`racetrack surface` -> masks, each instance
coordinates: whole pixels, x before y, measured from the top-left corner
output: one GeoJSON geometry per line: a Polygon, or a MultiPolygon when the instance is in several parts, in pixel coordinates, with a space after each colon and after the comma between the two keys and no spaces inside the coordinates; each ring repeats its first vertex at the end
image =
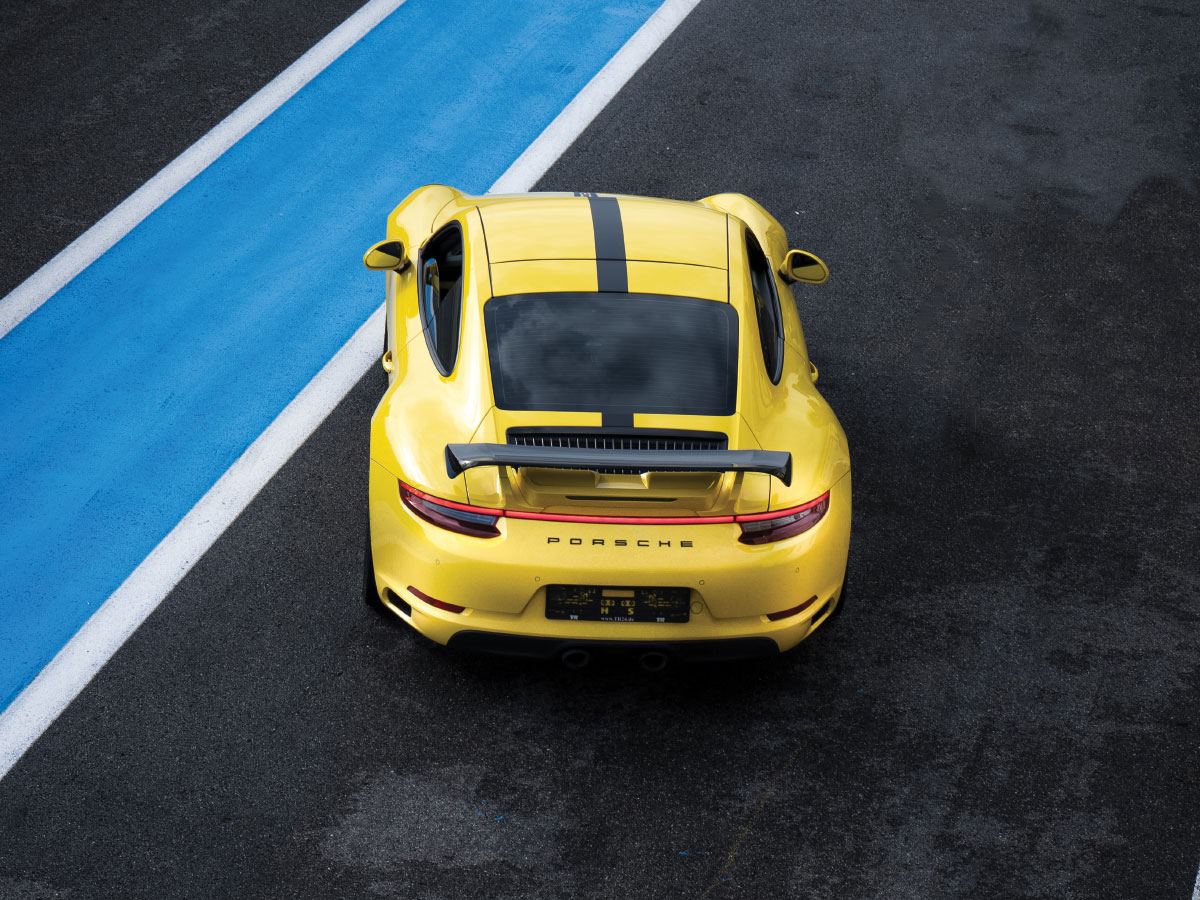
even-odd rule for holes
{"type": "MultiPolygon", "coordinates": [[[[672,669],[653,677],[617,660],[585,671],[449,655],[363,607],[359,589],[366,481],[366,422],[386,382],[378,369],[367,376],[0,786],[0,897],[928,897],[1189,898],[1200,857],[1200,609],[1197,599],[1198,375],[1200,29],[1188,5],[1096,3],[1084,10],[1000,3],[965,11],[918,5],[706,3],[692,14],[542,181],[541,187],[697,197],[731,189],[755,196],[834,271],[829,285],[796,291],[821,386],[849,433],[854,460],[855,512],[850,598],[844,615],[782,660],[759,665],[672,669]]],[[[29,37],[3,58],[2,95],[31,124],[2,138],[29,144],[20,183],[44,218],[99,215],[127,191],[96,174],[114,168],[146,176],[206,130],[216,112],[164,137],[154,125],[189,96],[227,96],[232,107],[291,60],[246,42],[244,67],[216,65],[234,37],[181,50],[174,75],[187,91],[116,93],[104,125],[158,161],[140,174],[115,138],[66,185],[38,169],[55,145],[54,118],[9,88],[63,35],[50,12],[26,11],[29,37]]],[[[134,17],[77,45],[85,57],[127,39],[147,52],[109,53],[99,80],[143,77],[180,30],[134,17]]],[[[11,287],[60,246],[50,229],[26,240],[10,204],[0,226],[22,250],[0,261],[0,283],[11,287]]],[[[231,36],[282,21],[283,4],[228,5],[231,36]]],[[[348,10],[297,24],[296,55],[348,10]]],[[[52,66],[67,97],[81,74],[52,66]]]]}

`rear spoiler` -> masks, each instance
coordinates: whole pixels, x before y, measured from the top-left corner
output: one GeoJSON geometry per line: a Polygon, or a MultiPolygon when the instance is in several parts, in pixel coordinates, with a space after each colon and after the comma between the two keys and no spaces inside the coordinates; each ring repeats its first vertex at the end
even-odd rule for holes
{"type": "Polygon", "coordinates": [[[700,472],[760,472],[779,478],[786,485],[790,485],[792,472],[791,453],[782,451],[744,450],[642,450],[515,446],[506,444],[479,443],[475,444],[447,444],[445,453],[448,474],[453,479],[469,468],[495,466],[565,469],[627,468],[643,471],[700,472]]]}

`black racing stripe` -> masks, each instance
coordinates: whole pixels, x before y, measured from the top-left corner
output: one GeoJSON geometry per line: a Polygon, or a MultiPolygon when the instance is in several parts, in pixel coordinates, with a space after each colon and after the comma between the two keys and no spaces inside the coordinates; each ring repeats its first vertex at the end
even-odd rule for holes
{"type": "MultiPolygon", "coordinates": [[[[593,223],[597,269],[597,288],[599,292],[617,292],[624,293],[628,291],[628,270],[620,209],[616,198],[588,195],[593,223]]],[[[602,427],[632,427],[634,423],[633,413],[603,412],[602,417],[602,427]]]]}
{"type": "Polygon", "coordinates": [[[598,292],[614,292],[625,293],[628,288],[627,265],[625,260],[597,259],[598,292]]]}
{"type": "Polygon", "coordinates": [[[613,427],[632,427],[634,423],[634,417],[632,413],[624,413],[602,412],[602,427],[606,428],[613,427]]]}
{"type": "Polygon", "coordinates": [[[628,292],[628,272],[620,208],[616,197],[588,196],[593,223],[597,264],[598,292],[628,292]]]}

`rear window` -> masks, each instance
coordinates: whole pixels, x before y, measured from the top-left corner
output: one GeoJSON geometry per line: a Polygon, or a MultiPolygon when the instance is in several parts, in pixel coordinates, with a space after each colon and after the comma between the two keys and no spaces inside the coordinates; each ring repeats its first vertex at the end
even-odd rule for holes
{"type": "Polygon", "coordinates": [[[510,410],[573,411],[709,415],[731,415],[736,401],[738,318],[735,310],[727,303],[672,296],[612,293],[517,294],[492,298],[483,307],[496,406],[510,410]]]}

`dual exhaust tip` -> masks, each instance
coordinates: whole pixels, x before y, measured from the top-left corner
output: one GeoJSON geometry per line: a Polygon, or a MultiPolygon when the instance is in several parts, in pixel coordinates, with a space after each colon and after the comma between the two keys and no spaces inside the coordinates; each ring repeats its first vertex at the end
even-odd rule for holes
{"type": "MultiPolygon", "coordinates": [[[[661,650],[648,650],[637,654],[638,665],[645,671],[654,673],[659,672],[666,668],[670,660],[669,656],[661,650]]],[[[581,648],[572,648],[563,652],[560,658],[563,665],[567,668],[573,670],[581,670],[590,664],[592,660],[592,654],[588,650],[581,648]]]]}

